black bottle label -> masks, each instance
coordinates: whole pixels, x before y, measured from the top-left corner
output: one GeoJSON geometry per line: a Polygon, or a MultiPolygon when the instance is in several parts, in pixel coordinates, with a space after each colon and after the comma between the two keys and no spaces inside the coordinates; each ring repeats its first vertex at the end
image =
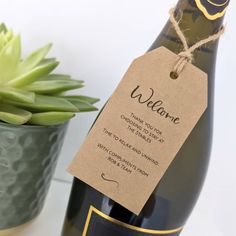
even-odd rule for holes
{"type": "Polygon", "coordinates": [[[179,234],[182,229],[182,227],[178,228],[179,229],[167,230],[152,230],[141,228],[124,223],[113,218],[101,212],[92,206],[91,206],[87,217],[83,233],[82,235],[85,236],[128,236],[152,236],[156,235],[163,236],[175,236],[179,235],[179,234]]]}
{"type": "Polygon", "coordinates": [[[227,7],[230,1],[231,0],[195,0],[196,3],[198,7],[208,19],[213,20],[214,20],[221,17],[225,14],[226,10],[227,7]]]}

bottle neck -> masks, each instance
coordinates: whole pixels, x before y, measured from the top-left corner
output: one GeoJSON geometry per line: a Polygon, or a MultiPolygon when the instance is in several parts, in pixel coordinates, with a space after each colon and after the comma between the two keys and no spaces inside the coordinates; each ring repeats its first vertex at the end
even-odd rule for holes
{"type": "MultiPolygon", "coordinates": [[[[218,32],[223,22],[223,16],[213,20],[208,19],[198,7],[196,4],[196,0],[180,0],[176,7],[176,12],[175,16],[179,24],[180,29],[182,30],[185,36],[189,46],[191,46],[196,43],[205,38],[218,32]]],[[[193,53],[194,59],[193,64],[200,68],[211,76],[213,76],[216,54],[217,52],[218,40],[213,41],[199,48],[193,53]]],[[[163,30],[149,50],[152,50],[161,46],[165,46],[170,50],[177,54],[183,51],[183,45],[178,36],[171,22],[168,21],[163,30]]]]}
{"type": "Polygon", "coordinates": [[[184,33],[186,38],[187,38],[189,45],[192,45],[196,43],[196,42],[206,38],[209,36],[214,34],[219,31],[220,27],[222,26],[223,22],[224,15],[213,20],[209,19],[201,10],[197,5],[197,1],[195,0],[180,0],[177,5],[176,8],[176,19],[180,21],[179,25],[181,29],[184,33]]]}

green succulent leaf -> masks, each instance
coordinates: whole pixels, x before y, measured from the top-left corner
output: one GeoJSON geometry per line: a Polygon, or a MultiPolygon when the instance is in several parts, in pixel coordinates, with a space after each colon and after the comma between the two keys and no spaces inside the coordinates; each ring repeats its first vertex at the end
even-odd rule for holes
{"type": "Polygon", "coordinates": [[[14,36],[12,31],[7,29],[5,25],[3,24],[1,24],[0,27],[0,52],[1,52],[5,45],[11,40],[12,40],[13,36],[14,36]]]}
{"type": "Polygon", "coordinates": [[[89,103],[78,99],[76,98],[65,98],[69,101],[75,106],[78,108],[79,112],[87,112],[99,110],[96,107],[89,103]]]}
{"type": "Polygon", "coordinates": [[[12,30],[8,30],[6,34],[5,35],[7,42],[11,40],[14,36],[13,31],[12,30]]]}
{"type": "Polygon", "coordinates": [[[17,67],[18,63],[19,59],[20,61],[21,49],[21,42],[19,34],[18,36],[16,36],[7,43],[5,47],[4,46],[0,53],[0,84],[3,84],[11,78],[13,77],[17,67]]]}
{"type": "Polygon", "coordinates": [[[36,67],[30,71],[12,80],[7,83],[7,86],[20,87],[24,86],[33,82],[42,76],[43,76],[49,73],[57,67],[59,63],[54,59],[54,60],[47,60],[43,62],[45,63],[41,63],[36,67]]]}
{"type": "Polygon", "coordinates": [[[72,80],[71,77],[72,76],[60,74],[50,74],[48,75],[47,75],[43,77],[40,78],[39,81],[43,81],[54,80],[68,80],[75,81],[80,83],[84,83],[84,81],[82,80],[72,80]]]}
{"type": "Polygon", "coordinates": [[[76,112],[83,112],[94,111],[98,109],[93,104],[99,101],[99,99],[81,95],[67,95],[67,91],[83,87],[84,81],[72,79],[69,75],[59,74],[51,74],[53,70],[57,67],[58,63],[55,58],[45,58],[53,44],[49,44],[35,51],[24,59],[22,59],[21,52],[21,42],[20,35],[15,35],[13,31],[7,28],[4,24],[0,24],[0,111],[0,120],[13,124],[21,124],[28,123],[36,125],[53,125],[62,123],[72,118],[76,112]]]}
{"type": "Polygon", "coordinates": [[[44,80],[66,80],[71,79],[71,76],[70,75],[58,74],[51,74],[44,76],[39,79],[40,81],[42,80],[46,81],[44,80]]]}
{"type": "Polygon", "coordinates": [[[71,112],[46,112],[42,113],[34,113],[28,123],[30,124],[39,125],[49,126],[53,125],[57,125],[65,122],[69,120],[73,117],[75,116],[75,114],[71,112]]]}
{"type": "Polygon", "coordinates": [[[8,123],[16,125],[20,125],[24,124],[31,118],[32,114],[26,110],[20,109],[14,106],[6,104],[0,104],[0,120],[1,120],[8,123]]]}
{"type": "Polygon", "coordinates": [[[41,62],[48,53],[52,46],[52,44],[47,44],[47,45],[30,54],[28,57],[19,64],[18,73],[20,74],[25,73],[31,70],[41,62]]]}
{"type": "Polygon", "coordinates": [[[1,32],[6,33],[7,33],[7,28],[5,24],[3,23],[1,23],[0,26],[0,33],[3,33],[1,32]]]}
{"type": "Polygon", "coordinates": [[[22,88],[28,91],[32,91],[37,93],[40,94],[50,94],[63,92],[68,90],[79,89],[77,88],[82,88],[84,85],[77,81],[73,80],[52,80],[46,81],[41,80],[43,81],[37,81],[30,84],[22,88]]]}
{"type": "Polygon", "coordinates": [[[8,31],[5,33],[2,32],[4,31],[0,32],[0,53],[4,47],[11,39],[12,41],[13,36],[13,32],[12,31],[8,31]]]}
{"type": "Polygon", "coordinates": [[[16,101],[21,102],[30,103],[34,103],[35,97],[35,93],[33,92],[26,91],[21,89],[8,87],[5,87],[1,88],[0,86],[0,96],[4,99],[16,101]]]}
{"type": "Polygon", "coordinates": [[[87,96],[81,95],[63,95],[65,96],[61,96],[59,97],[70,99],[76,101],[74,100],[82,101],[92,104],[94,104],[100,101],[100,99],[99,98],[95,98],[87,96]]]}
{"type": "Polygon", "coordinates": [[[74,112],[78,112],[78,108],[70,102],[67,100],[63,98],[61,98],[50,96],[40,95],[36,94],[35,97],[35,101],[33,104],[27,103],[18,102],[12,101],[8,101],[10,104],[27,109],[31,110],[32,111],[37,111],[41,112],[48,111],[57,111],[74,112]]]}

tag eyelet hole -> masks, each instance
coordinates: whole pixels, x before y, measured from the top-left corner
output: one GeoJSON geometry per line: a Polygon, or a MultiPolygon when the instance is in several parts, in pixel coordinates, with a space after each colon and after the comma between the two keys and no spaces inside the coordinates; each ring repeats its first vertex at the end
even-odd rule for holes
{"type": "Polygon", "coordinates": [[[176,80],[179,76],[177,72],[172,71],[170,74],[170,78],[174,80],[176,80]]]}

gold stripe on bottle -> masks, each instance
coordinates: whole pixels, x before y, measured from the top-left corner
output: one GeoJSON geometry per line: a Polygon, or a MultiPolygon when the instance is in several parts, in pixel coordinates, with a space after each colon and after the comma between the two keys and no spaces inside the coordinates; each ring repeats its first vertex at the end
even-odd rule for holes
{"type": "Polygon", "coordinates": [[[91,218],[93,213],[94,213],[98,215],[104,219],[109,221],[124,228],[125,228],[142,233],[152,234],[155,235],[167,235],[179,232],[184,228],[182,227],[180,227],[176,229],[166,230],[156,230],[146,229],[134,226],[128,224],[115,219],[109,216],[108,216],[94,207],[92,206],[90,206],[90,207],[86,221],[82,236],[87,236],[87,234],[91,218]]]}
{"type": "MultiPolygon", "coordinates": [[[[195,0],[195,1],[197,5],[197,6],[209,20],[216,20],[216,19],[221,17],[224,16],[225,13],[227,9],[227,7],[221,12],[219,12],[215,14],[212,15],[210,14],[209,13],[205,7],[201,2],[201,0],[195,0]]],[[[229,2],[227,1],[224,5],[225,5],[229,2]]]]}
{"type": "Polygon", "coordinates": [[[210,0],[208,0],[206,1],[214,6],[218,7],[222,7],[226,5],[227,3],[228,5],[229,0],[227,0],[223,3],[219,4],[215,3],[210,0]]]}

